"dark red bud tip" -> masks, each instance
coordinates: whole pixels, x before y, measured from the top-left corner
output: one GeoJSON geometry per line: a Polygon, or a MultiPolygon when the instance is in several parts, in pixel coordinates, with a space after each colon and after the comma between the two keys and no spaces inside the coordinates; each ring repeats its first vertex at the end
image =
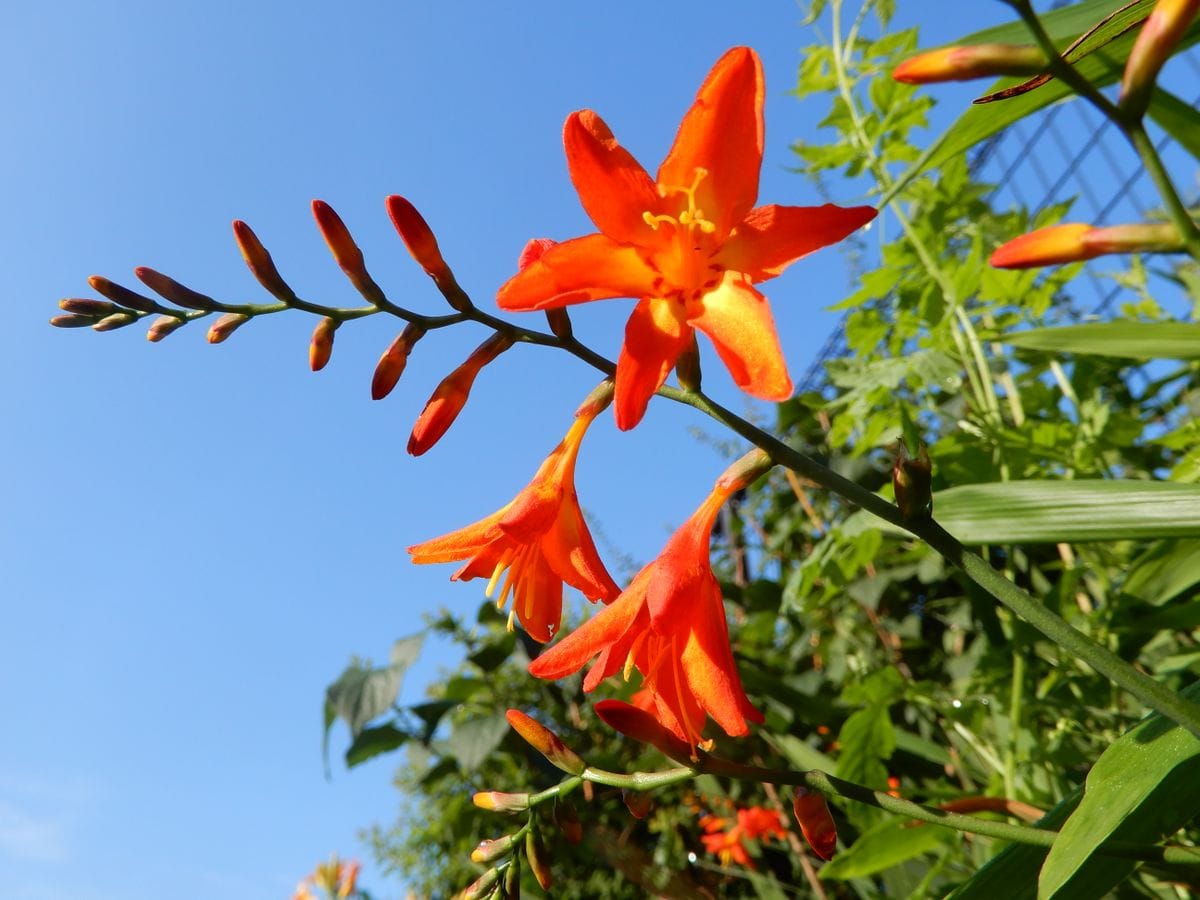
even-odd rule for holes
{"type": "Polygon", "coordinates": [[[134,269],[136,277],[152,290],[176,305],[191,309],[209,311],[216,309],[219,304],[212,298],[191,289],[169,277],[151,268],[142,266],[134,269]]]}
{"type": "Polygon", "coordinates": [[[142,312],[154,312],[159,310],[158,304],[152,299],[139,294],[102,276],[95,275],[88,278],[91,287],[107,299],[120,306],[142,312]]]}
{"type": "Polygon", "coordinates": [[[805,839],[815,854],[823,860],[829,861],[836,852],[837,835],[835,823],[824,796],[799,785],[795,790],[793,797],[793,811],[805,839]]]}
{"type": "Polygon", "coordinates": [[[59,301],[59,307],[65,312],[84,316],[97,318],[106,316],[118,311],[116,305],[111,302],[85,298],[67,298],[59,301]]]}
{"type": "Polygon", "coordinates": [[[687,765],[695,760],[695,749],[657,721],[650,713],[622,701],[611,699],[597,702],[593,707],[603,721],[621,734],[634,740],[654,746],[669,758],[687,765]]]}
{"type": "Polygon", "coordinates": [[[629,789],[622,789],[621,796],[628,810],[633,817],[640,820],[646,818],[653,806],[653,798],[650,793],[643,791],[636,791],[629,789]]]}

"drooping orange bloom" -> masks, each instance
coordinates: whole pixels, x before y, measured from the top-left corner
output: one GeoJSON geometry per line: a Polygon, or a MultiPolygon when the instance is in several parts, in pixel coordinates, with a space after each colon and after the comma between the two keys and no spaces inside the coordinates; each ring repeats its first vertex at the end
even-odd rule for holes
{"type": "Polygon", "coordinates": [[[510,595],[513,599],[510,627],[514,616],[534,639],[545,643],[555,634],[560,624],[563,582],[574,586],[592,601],[612,601],[620,592],[602,564],[583,518],[574,486],[574,472],[580,445],[589,425],[611,400],[612,384],[606,381],[581,407],[567,435],[543,463],[530,484],[503,508],[475,524],[407,549],[416,564],[467,560],[465,564],[451,579],[490,578],[486,596],[492,597],[499,586],[497,605],[502,608],[510,595]]]}
{"type": "Polygon", "coordinates": [[[756,206],[764,137],[763,114],[764,86],[761,63],[752,49],[731,49],[715,64],[683,119],[673,145],[654,179],[615,139],[605,122],[590,109],[574,113],[565,121],[564,142],[570,175],[584,208],[600,232],[554,245],[502,286],[496,299],[500,308],[517,311],[544,310],[599,299],[630,297],[640,300],[627,324],[617,369],[615,412],[619,428],[633,428],[698,329],[709,337],[740,388],[757,397],[781,402],[793,391],[767,300],[752,286],[776,276],[798,258],[847,236],[877,215],[873,208],[756,206]]]}
{"type": "Polygon", "coordinates": [[[721,864],[727,866],[732,862],[751,868],[755,868],[745,845],[745,840],[760,840],[771,837],[786,838],[781,815],[776,811],[757,806],[737,810],[736,819],[711,815],[701,817],[699,824],[706,833],[700,837],[706,850],[720,858],[721,864]]]}
{"type": "Polygon", "coordinates": [[[721,589],[711,569],[709,557],[710,536],[718,512],[729,497],[770,467],[764,453],[755,450],[719,479],[712,492],[690,519],[672,536],[657,559],[642,569],[614,602],[530,663],[529,671],[538,678],[562,678],[582,668],[593,657],[599,657],[584,679],[584,690],[591,691],[604,679],[623,670],[627,678],[635,666],[643,677],[640,705],[691,747],[699,745],[707,713],[732,737],[748,733],[748,722],[763,721],[744,693],[732,655],[721,589]]]}

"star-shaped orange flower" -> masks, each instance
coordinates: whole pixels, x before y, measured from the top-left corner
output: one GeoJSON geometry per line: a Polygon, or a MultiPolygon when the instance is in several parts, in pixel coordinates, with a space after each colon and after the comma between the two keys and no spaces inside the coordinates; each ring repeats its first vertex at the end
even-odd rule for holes
{"type": "Polygon", "coordinates": [[[640,300],[628,322],[617,368],[615,410],[618,427],[628,430],[639,422],[651,397],[692,342],[696,328],[708,336],[738,385],[752,395],[775,402],[789,398],[793,390],[767,301],[752,285],[779,275],[792,261],[844,238],[876,216],[874,208],[756,206],[763,149],[764,86],[761,63],[751,48],[730,49],[711,70],[682,122],[673,145],[654,179],[616,140],[602,119],[589,109],[571,114],[565,123],[564,142],[570,175],[584,208],[600,232],[554,245],[500,288],[496,301],[503,310],[543,310],[599,299],[630,297],[640,300]]]}
{"type": "Polygon", "coordinates": [[[500,590],[496,605],[503,606],[511,594],[513,601],[510,628],[513,615],[534,639],[545,643],[555,634],[560,624],[563,582],[575,587],[591,600],[612,601],[620,592],[600,559],[582,515],[574,485],[574,471],[581,442],[591,422],[606,407],[611,396],[611,384],[606,382],[581,408],[567,435],[540,467],[531,483],[503,508],[471,526],[408,548],[414,564],[467,560],[465,565],[451,577],[455,580],[489,578],[487,597],[500,590]]]}

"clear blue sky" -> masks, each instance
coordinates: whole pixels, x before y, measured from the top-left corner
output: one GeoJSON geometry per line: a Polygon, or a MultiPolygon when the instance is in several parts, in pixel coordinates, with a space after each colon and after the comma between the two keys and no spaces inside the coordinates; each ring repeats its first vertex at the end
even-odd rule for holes
{"type": "MultiPolygon", "coordinates": [[[[0,550],[7,638],[0,668],[7,738],[0,746],[0,864],[7,898],[279,898],[329,852],[365,856],[356,829],[394,818],[397,800],[387,759],[324,780],[320,754],[321,692],[355,653],[382,660],[392,640],[415,630],[425,610],[474,610],[482,589],[448,583],[451,567],[410,568],[402,548],[490,513],[527,480],[597,376],[579,364],[533,348],[510,352],[481,377],[465,417],[432,453],[414,462],[403,450],[412,421],[437,380],[481,338],[481,332],[439,333],[422,344],[397,392],[381,404],[369,401],[370,371],[398,325],[381,317],[344,326],[330,368],[315,376],[305,366],[311,317],[289,314],[254,322],[217,348],[194,325],[152,346],[137,326],[110,335],[47,328],[56,299],[90,295],[85,278],[95,272],[132,285],[132,267],[148,264],[225,301],[266,300],[239,260],[228,223],[249,220],[301,295],[336,304],[358,300],[329,258],[307,212],[312,197],[327,199],[352,228],[378,281],[395,300],[436,313],[442,301],[404,252],[384,214],[383,196],[403,192],[427,214],[460,278],[481,304],[510,273],[527,237],[567,238],[591,230],[567,181],[559,134],[566,113],[592,106],[652,171],[707,69],[728,46],[750,44],[763,55],[768,91],[764,202],[821,203],[814,186],[787,172],[790,141],[812,136],[822,110],[789,97],[806,34],[792,2],[422,3],[123,3],[16,4],[8,8],[0,113],[3,117],[5,351],[0,355],[3,485],[0,550]]],[[[581,459],[581,494],[617,550],[644,561],[694,506],[721,468],[719,456],[688,432],[700,418],[658,400],[639,430],[619,436],[608,418],[592,432],[581,459]]],[[[767,287],[796,377],[836,320],[820,310],[845,295],[845,273],[836,251],[822,252],[767,287]]],[[[631,304],[619,302],[579,311],[575,327],[611,357],[631,304]]],[[[1002,4],[980,4],[973,22],[958,3],[937,3],[931,44],[1005,17],[1002,4]]],[[[447,658],[433,648],[414,671],[403,697],[413,701],[447,658]]],[[[745,406],[714,362],[707,383],[737,409],[745,406]]],[[[369,867],[363,883],[385,897],[401,893],[369,867]]]]}

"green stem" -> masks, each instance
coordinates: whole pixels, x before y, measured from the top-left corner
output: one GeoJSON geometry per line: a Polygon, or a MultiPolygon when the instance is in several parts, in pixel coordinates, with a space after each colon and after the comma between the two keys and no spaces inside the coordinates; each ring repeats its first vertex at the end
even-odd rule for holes
{"type": "Polygon", "coordinates": [[[1200,262],[1200,226],[1193,220],[1169,176],[1157,151],[1141,123],[1137,122],[1124,128],[1126,135],[1139,155],[1164,204],[1168,215],[1182,237],[1186,250],[1193,259],[1200,262]]]}
{"type": "Polygon", "coordinates": [[[1020,727],[1026,667],[1025,663],[1024,648],[1019,644],[1014,633],[1012,643],[1012,669],[1009,712],[1009,732],[1010,738],[1006,752],[1004,772],[1006,797],[1016,798],[1018,794],[1016,786],[1016,766],[1019,738],[1021,734],[1020,727]]]}

